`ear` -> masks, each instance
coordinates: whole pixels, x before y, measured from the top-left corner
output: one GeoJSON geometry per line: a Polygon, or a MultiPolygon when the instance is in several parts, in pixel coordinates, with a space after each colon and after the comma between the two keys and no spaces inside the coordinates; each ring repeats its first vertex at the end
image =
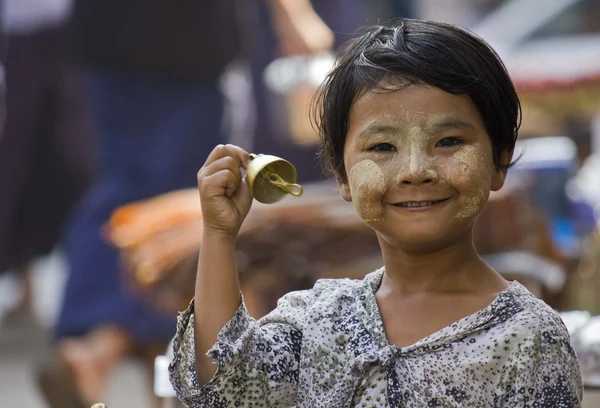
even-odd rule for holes
{"type": "Polygon", "coordinates": [[[340,194],[343,200],[347,202],[351,202],[352,200],[351,191],[348,182],[347,177],[343,182],[341,178],[337,177],[336,176],[336,181],[338,186],[340,190],[340,194]]]}
{"type": "Polygon", "coordinates": [[[504,184],[506,178],[508,167],[512,161],[513,151],[507,151],[509,150],[501,152],[503,153],[500,156],[499,165],[494,170],[491,182],[491,190],[496,191],[500,190],[504,184]]]}

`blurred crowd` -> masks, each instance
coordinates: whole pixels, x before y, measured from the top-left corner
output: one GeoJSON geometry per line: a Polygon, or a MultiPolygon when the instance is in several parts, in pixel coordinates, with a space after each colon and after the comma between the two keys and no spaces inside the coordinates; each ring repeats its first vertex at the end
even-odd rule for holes
{"type": "MultiPolygon", "coordinates": [[[[510,172],[507,187],[493,197],[478,221],[475,240],[484,258],[506,277],[520,280],[550,305],[562,311],[585,311],[589,319],[600,312],[600,3],[591,0],[550,2],[533,0],[135,0],[2,0],[0,55],[1,62],[0,207],[0,282],[15,281],[20,294],[9,306],[0,301],[0,337],[2,319],[33,318],[32,264],[40,257],[57,252],[64,259],[66,280],[59,297],[59,312],[46,329],[51,335],[51,351],[34,369],[40,392],[51,408],[81,408],[103,399],[107,378],[123,359],[133,357],[145,362],[151,379],[156,356],[163,354],[175,330],[175,312],[170,308],[156,307],[156,299],[139,293],[148,267],[139,274],[129,273],[160,252],[170,264],[154,268],[152,283],[166,287],[172,282],[183,304],[198,244],[189,220],[198,215],[196,207],[185,214],[184,222],[175,222],[192,199],[196,173],[215,144],[235,143],[252,152],[276,155],[291,161],[298,170],[299,182],[306,184],[310,209],[333,204],[319,186],[328,183],[317,162],[317,139],[307,112],[315,90],[328,70],[331,54],[361,26],[395,17],[419,17],[456,23],[484,36],[503,57],[522,96],[523,116],[517,164],[510,172]],[[116,237],[116,227],[133,226],[137,237],[159,229],[162,238],[181,227],[188,234],[174,245],[135,246],[116,237]],[[130,207],[136,203],[149,203],[145,208],[130,207]],[[154,249],[134,252],[130,248],[154,249]]],[[[337,216],[335,226],[302,209],[303,221],[313,230],[330,228],[317,239],[309,232],[285,226],[299,211],[293,207],[276,221],[280,232],[268,244],[263,238],[272,232],[257,227],[244,238],[248,279],[246,298],[258,317],[268,311],[280,292],[310,286],[315,279],[345,272],[325,273],[320,266],[297,261],[283,283],[267,271],[278,243],[289,241],[290,236],[307,238],[285,253],[287,262],[299,259],[312,248],[323,248],[321,264],[341,264],[332,254],[345,251],[335,244],[342,228],[349,245],[369,249],[358,253],[370,262],[376,255],[363,236],[352,242],[353,222],[337,216]],[[302,272],[310,267],[322,274],[302,272]]],[[[586,365],[590,379],[600,365],[586,365]]]]}

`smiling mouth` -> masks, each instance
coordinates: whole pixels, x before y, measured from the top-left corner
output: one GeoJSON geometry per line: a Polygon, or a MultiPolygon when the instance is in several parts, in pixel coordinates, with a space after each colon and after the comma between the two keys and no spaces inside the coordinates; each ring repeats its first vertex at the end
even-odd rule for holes
{"type": "Polygon", "coordinates": [[[440,200],[418,201],[411,201],[395,204],[395,206],[403,208],[418,208],[429,207],[446,201],[450,199],[448,198],[440,200]]]}

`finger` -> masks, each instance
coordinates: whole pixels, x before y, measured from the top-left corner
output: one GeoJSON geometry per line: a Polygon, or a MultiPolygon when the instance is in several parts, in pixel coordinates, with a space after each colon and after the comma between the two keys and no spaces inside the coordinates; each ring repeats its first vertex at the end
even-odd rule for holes
{"type": "Polygon", "coordinates": [[[211,152],[208,157],[203,167],[207,167],[216,161],[224,157],[230,156],[237,160],[238,156],[236,152],[226,145],[220,144],[215,147],[211,152]]]}
{"type": "Polygon", "coordinates": [[[211,196],[222,196],[224,195],[230,198],[235,194],[241,184],[241,180],[229,169],[224,169],[205,178],[205,181],[202,186],[202,193],[211,196]]]}
{"type": "Polygon", "coordinates": [[[251,192],[249,187],[246,182],[242,182],[235,193],[231,198],[231,202],[235,207],[240,215],[244,217],[248,214],[253,202],[253,196],[251,192]]]}
{"type": "Polygon", "coordinates": [[[208,166],[207,167],[203,167],[199,173],[199,177],[201,176],[205,178],[219,171],[223,170],[228,169],[234,173],[241,181],[242,177],[242,174],[239,162],[233,157],[229,156],[225,156],[217,160],[208,166]]]}
{"type": "Polygon", "coordinates": [[[235,200],[239,202],[242,208],[249,208],[254,197],[252,192],[247,182],[244,179],[239,185],[239,186],[233,197],[235,200]]]}
{"type": "Polygon", "coordinates": [[[222,145],[222,144],[215,147],[208,157],[203,167],[209,166],[216,161],[224,157],[230,156],[237,160],[240,166],[244,167],[245,163],[249,162],[251,156],[247,152],[237,146],[229,144],[230,145],[222,145]]]}
{"type": "Polygon", "coordinates": [[[240,147],[232,144],[228,144],[225,146],[236,152],[238,159],[239,157],[239,162],[242,168],[246,169],[248,164],[252,159],[249,153],[240,147]]]}

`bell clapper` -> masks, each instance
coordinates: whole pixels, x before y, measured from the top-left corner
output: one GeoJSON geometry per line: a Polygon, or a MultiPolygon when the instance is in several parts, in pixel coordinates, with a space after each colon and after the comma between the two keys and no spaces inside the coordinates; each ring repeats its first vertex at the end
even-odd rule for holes
{"type": "Polygon", "coordinates": [[[254,189],[256,178],[258,177],[281,191],[296,197],[303,195],[303,187],[295,182],[296,178],[296,171],[292,164],[278,157],[251,153],[250,156],[253,161],[258,158],[262,161],[257,166],[249,165],[247,172],[248,179],[256,199],[265,203],[272,203],[277,201],[284,196],[278,193],[274,194],[263,188],[254,189]]]}
{"type": "Polygon", "coordinates": [[[294,183],[290,183],[286,181],[282,178],[278,174],[270,172],[268,169],[264,169],[261,173],[261,175],[265,180],[278,187],[285,191],[291,195],[297,197],[301,196],[303,193],[303,189],[301,185],[294,183]]]}

